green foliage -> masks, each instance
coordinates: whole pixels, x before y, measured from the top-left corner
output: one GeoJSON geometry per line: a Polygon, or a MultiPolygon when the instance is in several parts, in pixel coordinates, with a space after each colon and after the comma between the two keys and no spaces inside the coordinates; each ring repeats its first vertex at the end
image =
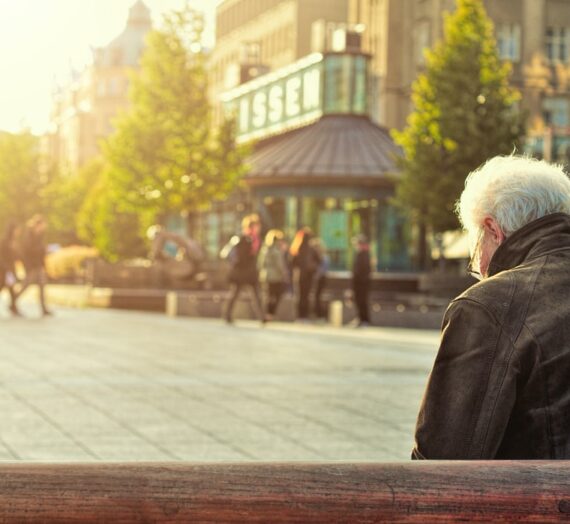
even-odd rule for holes
{"type": "Polygon", "coordinates": [[[110,261],[146,255],[147,249],[142,233],[143,227],[142,220],[144,215],[133,212],[120,211],[117,206],[116,195],[110,182],[109,171],[103,167],[99,172],[77,215],[77,229],[79,238],[88,244],[96,247],[100,254],[105,258],[110,261]]]}
{"type": "Polygon", "coordinates": [[[39,139],[27,131],[18,134],[0,133],[0,227],[4,227],[10,220],[21,224],[35,214],[42,212],[42,201],[40,197],[40,193],[46,181],[40,174],[39,163],[39,139]]]}
{"type": "Polygon", "coordinates": [[[66,245],[75,244],[80,240],[77,231],[77,221],[79,212],[94,182],[98,177],[103,167],[102,161],[99,157],[86,164],[78,173],[68,173],[56,172],[51,178],[49,182],[41,191],[41,198],[44,205],[45,214],[49,224],[48,233],[50,241],[66,245]]]}
{"type": "Polygon", "coordinates": [[[12,220],[22,223],[36,213],[44,213],[49,221],[48,240],[66,245],[82,241],[94,246],[110,261],[147,255],[145,231],[158,218],[208,205],[214,200],[225,198],[236,186],[244,171],[243,159],[247,151],[236,146],[233,121],[225,122],[216,132],[212,131],[207,93],[205,58],[200,45],[203,21],[199,13],[187,8],[166,16],[163,30],[150,32],[139,72],[133,75],[129,109],[118,118],[116,131],[103,146],[103,157],[88,164],[78,173],[40,173],[39,140],[29,133],[0,134],[0,227],[12,220]]]}
{"type": "Polygon", "coordinates": [[[519,146],[524,130],[522,114],[516,111],[516,103],[520,97],[519,93],[509,86],[510,65],[501,62],[498,56],[492,23],[486,13],[481,0],[458,0],[455,13],[446,15],[444,40],[426,54],[427,68],[414,84],[412,100],[415,108],[404,131],[393,133],[394,139],[403,148],[404,156],[401,162],[402,176],[397,187],[396,202],[406,210],[417,223],[428,227],[435,233],[459,228],[459,224],[452,210],[463,189],[466,175],[492,156],[510,153],[519,146]]]}
{"type": "Polygon", "coordinates": [[[118,197],[118,202],[122,211],[150,213],[156,217],[192,209],[208,204],[213,200],[225,197],[235,186],[243,171],[242,160],[244,152],[235,146],[232,122],[226,123],[217,134],[213,134],[207,97],[207,85],[203,54],[196,51],[201,32],[200,17],[188,7],[167,17],[164,28],[149,35],[139,72],[133,76],[129,110],[117,120],[117,130],[105,144],[104,153],[110,167],[109,175],[118,197]]]}

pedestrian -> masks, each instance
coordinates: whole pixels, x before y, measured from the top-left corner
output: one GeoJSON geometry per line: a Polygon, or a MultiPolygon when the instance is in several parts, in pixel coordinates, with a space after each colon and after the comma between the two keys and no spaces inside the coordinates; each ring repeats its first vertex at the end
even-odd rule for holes
{"type": "Polygon", "coordinates": [[[282,231],[276,229],[272,229],[266,234],[264,244],[260,251],[258,259],[258,266],[260,281],[265,287],[266,291],[267,301],[266,318],[271,321],[275,315],[282,295],[288,280],[288,270],[283,253],[282,243],[284,243],[284,236],[282,231]]]}
{"type": "Polygon", "coordinates": [[[570,396],[569,392],[570,362],[570,188],[570,182],[562,167],[539,160],[514,155],[492,158],[469,176],[457,207],[460,220],[472,241],[470,270],[482,280],[451,302],[444,316],[440,346],[430,376],[417,421],[413,459],[570,459],[570,396]]]}
{"type": "Polygon", "coordinates": [[[293,281],[293,272],[292,257],[290,251],[290,244],[285,236],[280,242],[280,247],[282,255],[285,265],[287,273],[286,272],[285,289],[285,293],[291,296],[295,295],[294,294],[293,281]]]}
{"type": "Polygon", "coordinates": [[[309,301],[314,281],[314,277],[320,265],[321,261],[318,254],[315,249],[311,246],[310,241],[313,235],[311,229],[306,227],[299,230],[295,236],[290,248],[290,252],[292,259],[292,267],[297,270],[298,292],[297,317],[299,321],[305,321],[309,319],[309,301]]]}
{"type": "Polygon", "coordinates": [[[38,285],[39,292],[40,304],[43,316],[48,316],[53,314],[47,307],[45,300],[45,287],[47,276],[45,269],[45,265],[46,247],[44,237],[47,227],[47,223],[42,215],[34,215],[26,224],[22,232],[22,236],[20,246],[20,255],[25,271],[25,277],[21,287],[17,292],[16,299],[31,285],[38,285]]]}
{"type": "Polygon", "coordinates": [[[370,324],[368,299],[370,286],[371,265],[370,258],[370,248],[367,237],[363,234],[359,234],[352,240],[356,248],[356,254],[354,260],[352,272],[352,286],[357,312],[357,317],[355,325],[358,327],[364,327],[370,324]]]}
{"type": "Polygon", "coordinates": [[[222,251],[221,256],[228,259],[231,265],[229,274],[230,290],[225,306],[224,317],[228,325],[233,322],[233,308],[242,288],[247,287],[253,300],[258,316],[263,325],[266,321],[260,297],[257,263],[256,239],[260,239],[261,224],[257,215],[247,215],[242,221],[242,234],[232,238],[222,251]]]}
{"type": "Polygon", "coordinates": [[[314,275],[314,287],[315,291],[314,302],[314,313],[317,319],[327,318],[327,311],[322,299],[322,295],[327,283],[327,274],[330,264],[330,259],[327,253],[326,247],[321,239],[316,237],[311,240],[311,245],[317,253],[320,260],[320,263],[314,275]]]}
{"type": "Polygon", "coordinates": [[[261,220],[258,214],[255,213],[248,215],[247,219],[251,225],[249,234],[252,240],[252,244],[254,253],[258,255],[262,245],[261,224],[261,220]]]}
{"type": "Polygon", "coordinates": [[[7,289],[10,295],[10,304],[9,309],[14,316],[22,316],[17,307],[17,295],[15,289],[15,285],[17,281],[15,265],[17,259],[16,242],[18,228],[16,224],[11,222],[7,226],[0,242],[0,292],[3,288],[7,289]]]}

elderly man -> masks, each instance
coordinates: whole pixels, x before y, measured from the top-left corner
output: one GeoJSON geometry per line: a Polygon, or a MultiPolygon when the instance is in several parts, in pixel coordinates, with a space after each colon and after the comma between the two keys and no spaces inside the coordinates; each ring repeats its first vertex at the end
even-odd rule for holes
{"type": "Polygon", "coordinates": [[[469,176],[458,206],[459,217],[473,241],[471,268],[483,279],[453,301],[446,312],[443,323],[441,343],[430,377],[417,421],[416,442],[411,458],[420,459],[570,459],[570,181],[560,167],[529,158],[512,156],[493,158],[469,176]]]}

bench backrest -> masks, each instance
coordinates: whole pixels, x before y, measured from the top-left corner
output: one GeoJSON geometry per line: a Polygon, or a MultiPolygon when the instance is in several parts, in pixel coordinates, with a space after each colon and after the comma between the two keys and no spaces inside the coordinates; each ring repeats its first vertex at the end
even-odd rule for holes
{"type": "Polygon", "coordinates": [[[543,522],[566,521],[570,520],[570,464],[566,462],[417,462],[384,464],[352,463],[283,463],[197,464],[180,463],[52,464],[7,463],[0,464],[0,522],[296,522],[305,524],[316,522],[429,522],[462,520],[477,521],[528,521],[543,522]]]}

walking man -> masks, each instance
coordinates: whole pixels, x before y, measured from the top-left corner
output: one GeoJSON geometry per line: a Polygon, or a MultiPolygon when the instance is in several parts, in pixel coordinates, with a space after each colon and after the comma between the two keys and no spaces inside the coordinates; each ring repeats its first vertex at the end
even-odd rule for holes
{"type": "Polygon", "coordinates": [[[233,238],[223,251],[227,249],[227,256],[232,266],[229,273],[230,289],[224,312],[224,319],[230,324],[234,321],[232,315],[234,306],[242,288],[248,287],[259,319],[263,323],[267,322],[264,314],[260,296],[257,265],[257,252],[260,246],[260,234],[261,224],[257,215],[248,215],[242,221],[242,235],[233,238]]]}
{"type": "Polygon", "coordinates": [[[17,294],[17,298],[26,290],[28,286],[34,284],[38,286],[39,292],[40,303],[43,316],[48,316],[53,314],[47,308],[45,301],[45,293],[44,288],[46,283],[47,277],[45,269],[45,262],[46,248],[44,237],[47,226],[45,219],[40,215],[35,215],[27,222],[22,235],[21,248],[21,258],[25,271],[25,278],[21,287],[17,294]]]}

